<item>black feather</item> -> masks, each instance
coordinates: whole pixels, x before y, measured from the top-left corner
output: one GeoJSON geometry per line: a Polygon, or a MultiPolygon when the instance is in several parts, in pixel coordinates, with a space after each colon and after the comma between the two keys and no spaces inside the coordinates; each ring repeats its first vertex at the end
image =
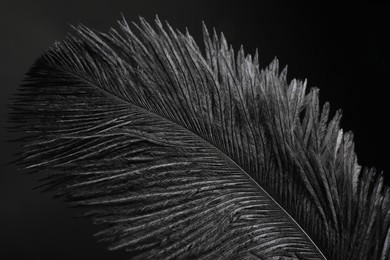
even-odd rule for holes
{"type": "Polygon", "coordinates": [[[236,55],[223,36],[210,35],[204,25],[204,55],[191,36],[162,25],[157,18],[155,28],[142,19],[133,32],[125,20],[120,22],[120,31],[112,30],[107,34],[91,30],[81,25],[76,28],[76,35],[69,35],[65,41],[57,43],[33,64],[10,117],[29,137],[23,148],[24,154],[20,161],[29,169],[47,172],[47,188],[78,206],[85,206],[94,222],[109,225],[97,236],[110,242],[110,249],[126,249],[139,259],[362,259],[390,259],[390,203],[389,188],[383,185],[383,178],[372,169],[363,169],[358,165],[351,133],[343,133],[339,125],[341,115],[340,111],[329,121],[329,104],[320,109],[317,88],[306,93],[306,83],[295,79],[289,83],[286,78],[286,69],[280,72],[276,58],[267,68],[259,70],[258,56],[245,55],[242,47],[236,55]]]}

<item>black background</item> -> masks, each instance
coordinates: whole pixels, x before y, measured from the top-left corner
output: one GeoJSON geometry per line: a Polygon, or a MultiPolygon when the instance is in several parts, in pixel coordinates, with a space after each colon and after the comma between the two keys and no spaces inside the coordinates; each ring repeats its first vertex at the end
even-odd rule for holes
{"type": "MultiPolygon", "coordinates": [[[[243,43],[246,52],[252,53],[258,47],[262,66],[267,65],[277,55],[282,66],[288,64],[290,78],[307,78],[309,86],[320,87],[321,102],[330,101],[333,110],[343,108],[342,128],[354,131],[359,163],[364,166],[375,167],[389,176],[389,169],[385,161],[387,140],[388,102],[390,47],[388,36],[390,12],[389,5],[341,6],[337,5],[321,6],[294,4],[285,5],[259,1],[183,1],[23,1],[13,0],[0,2],[0,94],[1,165],[12,159],[11,155],[17,151],[17,144],[4,141],[14,137],[4,129],[6,122],[7,104],[34,60],[56,40],[62,40],[71,29],[69,25],[81,23],[102,31],[114,27],[122,12],[128,21],[135,21],[141,15],[151,22],[157,13],[161,20],[168,20],[171,26],[184,30],[186,26],[197,42],[201,44],[201,21],[223,33],[236,50],[243,43]]],[[[1,166],[0,183],[0,259],[126,259],[126,252],[106,252],[104,243],[97,243],[92,235],[100,229],[88,220],[71,218],[83,211],[67,208],[67,204],[52,199],[50,195],[32,189],[38,185],[39,176],[26,175],[16,171],[16,166],[1,166]]],[[[386,182],[390,183],[390,178],[386,176],[386,182]]]]}

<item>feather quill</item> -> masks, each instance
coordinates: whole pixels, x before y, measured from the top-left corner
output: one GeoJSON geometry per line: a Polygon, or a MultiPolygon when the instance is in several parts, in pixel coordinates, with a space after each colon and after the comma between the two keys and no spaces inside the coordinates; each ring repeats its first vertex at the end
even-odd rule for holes
{"type": "Polygon", "coordinates": [[[320,108],[318,89],[307,90],[306,81],[294,80],[288,83],[285,68],[281,73],[276,59],[265,69],[259,69],[258,56],[245,55],[242,47],[236,55],[223,36],[211,35],[203,25],[205,49],[201,50],[188,32],[184,34],[162,23],[156,18],[154,27],[141,18],[139,23],[128,24],[124,19],[119,22],[119,30],[112,29],[107,33],[98,32],[81,25],[61,43],[57,43],[40,57],[31,68],[15,103],[11,118],[18,130],[28,134],[20,161],[26,168],[47,173],[46,186],[57,195],[66,198],[75,206],[84,206],[94,223],[105,224],[106,228],[97,235],[103,240],[110,241],[110,249],[125,249],[135,259],[390,259],[390,190],[383,183],[383,177],[374,170],[360,167],[355,154],[352,133],[343,133],[340,125],[340,111],[329,121],[329,103],[320,108]]]}

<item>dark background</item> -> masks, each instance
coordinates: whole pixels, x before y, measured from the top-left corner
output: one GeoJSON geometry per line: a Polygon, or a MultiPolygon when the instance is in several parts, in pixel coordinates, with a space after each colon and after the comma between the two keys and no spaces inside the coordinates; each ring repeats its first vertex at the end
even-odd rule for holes
{"type": "MultiPolygon", "coordinates": [[[[321,88],[321,102],[330,101],[333,111],[341,107],[344,112],[342,128],[354,131],[357,154],[361,165],[370,167],[374,166],[388,176],[390,171],[384,159],[388,155],[385,145],[388,120],[387,111],[389,100],[387,92],[389,85],[389,18],[390,10],[389,5],[340,6],[286,5],[270,4],[263,1],[254,1],[256,5],[248,1],[173,1],[21,1],[13,0],[0,2],[0,97],[1,165],[11,160],[18,147],[16,143],[4,142],[14,137],[4,129],[6,122],[7,104],[34,60],[56,40],[62,40],[67,32],[73,31],[69,25],[81,23],[104,32],[115,25],[122,12],[129,22],[136,20],[139,14],[151,22],[157,13],[161,20],[168,20],[172,26],[184,30],[186,26],[199,44],[201,40],[201,20],[209,26],[224,32],[227,39],[237,49],[242,43],[246,51],[252,53],[258,47],[262,66],[267,65],[276,55],[283,66],[289,64],[289,78],[308,78],[308,85],[321,88]]],[[[88,220],[72,218],[83,211],[67,208],[67,204],[52,199],[50,195],[32,189],[39,185],[38,176],[26,175],[16,171],[16,166],[1,166],[0,183],[0,259],[126,259],[126,252],[106,252],[104,243],[97,243],[92,235],[100,229],[88,220]]],[[[390,178],[386,177],[387,184],[390,178]]]]}

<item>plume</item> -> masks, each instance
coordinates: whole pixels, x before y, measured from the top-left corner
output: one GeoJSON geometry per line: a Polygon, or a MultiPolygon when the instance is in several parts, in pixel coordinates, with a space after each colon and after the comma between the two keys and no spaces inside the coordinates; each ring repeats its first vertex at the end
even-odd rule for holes
{"type": "Polygon", "coordinates": [[[129,24],[124,19],[119,21],[119,28],[102,33],[80,25],[61,43],[56,43],[37,60],[29,71],[9,117],[18,131],[26,134],[19,163],[32,172],[45,172],[45,187],[57,196],[64,198],[72,205],[85,207],[85,215],[104,228],[97,235],[100,240],[108,241],[109,249],[126,249],[131,258],[144,259],[390,259],[390,202],[389,187],[385,186],[382,175],[359,165],[355,154],[352,132],[344,133],[340,126],[341,113],[330,116],[329,103],[320,106],[318,88],[307,88],[306,81],[286,79],[287,69],[280,70],[277,58],[265,69],[259,68],[258,55],[246,55],[242,47],[236,54],[223,35],[211,34],[203,24],[204,48],[200,48],[188,32],[183,33],[156,19],[152,26],[141,17],[139,22],[129,24]]]}

